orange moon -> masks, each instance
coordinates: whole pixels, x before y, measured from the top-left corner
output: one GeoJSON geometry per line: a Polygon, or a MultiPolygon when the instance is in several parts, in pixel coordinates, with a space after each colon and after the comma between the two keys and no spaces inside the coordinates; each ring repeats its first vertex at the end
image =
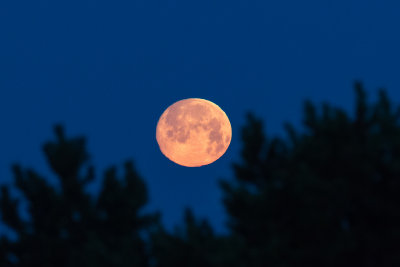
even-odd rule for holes
{"type": "Polygon", "coordinates": [[[231,142],[232,132],[230,121],[224,111],[217,105],[207,100],[196,98],[189,98],[174,103],[165,110],[159,119],[156,130],[156,138],[161,151],[170,160],[180,165],[188,167],[197,167],[209,164],[220,158],[226,151],[231,142]]]}

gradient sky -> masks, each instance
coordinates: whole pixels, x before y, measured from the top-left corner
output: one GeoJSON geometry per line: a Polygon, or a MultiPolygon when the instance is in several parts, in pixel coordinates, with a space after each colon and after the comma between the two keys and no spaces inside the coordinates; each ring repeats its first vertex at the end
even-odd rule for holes
{"type": "MultiPolygon", "coordinates": [[[[244,124],[244,113],[249,110],[264,119],[268,135],[282,134],[285,120],[300,126],[302,115],[302,103],[306,98],[317,102],[326,101],[352,111],[354,99],[353,86],[354,79],[363,81],[372,99],[376,98],[377,89],[384,86],[395,103],[400,103],[400,1],[344,0],[329,1],[203,0],[156,1],[52,0],[0,0],[0,183],[11,183],[10,164],[15,161],[32,168],[54,180],[41,151],[41,144],[53,137],[52,126],[59,121],[64,125],[69,136],[87,135],[91,162],[96,166],[98,177],[109,166],[115,164],[121,166],[126,159],[133,159],[139,172],[146,181],[150,195],[148,210],[162,210],[164,223],[169,227],[181,221],[184,206],[192,206],[197,216],[208,217],[218,231],[222,231],[225,219],[217,179],[223,177],[232,177],[230,164],[239,158],[240,142],[240,127],[244,124]],[[160,153],[155,138],[155,128],[159,117],[166,107],[178,100],[191,97],[208,99],[219,105],[230,118],[233,130],[232,144],[225,155],[212,165],[199,168],[185,168],[172,163],[160,153]]],[[[96,193],[98,186],[92,185],[91,190],[96,193]]]]}

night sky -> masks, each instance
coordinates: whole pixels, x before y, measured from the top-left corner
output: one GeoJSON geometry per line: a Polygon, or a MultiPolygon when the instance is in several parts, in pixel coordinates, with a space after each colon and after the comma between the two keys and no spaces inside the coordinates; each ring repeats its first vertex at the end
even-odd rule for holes
{"type": "MultiPolygon", "coordinates": [[[[241,126],[245,123],[245,111],[252,111],[264,120],[268,135],[284,134],[283,123],[287,121],[300,126],[303,100],[310,99],[318,103],[325,101],[352,111],[354,99],[353,84],[355,80],[362,80],[372,100],[376,98],[377,89],[384,86],[395,103],[400,103],[400,1],[345,0],[327,1],[206,0],[152,1],[43,0],[37,1],[0,0],[0,183],[12,183],[11,163],[18,162],[47,176],[52,183],[56,180],[47,165],[41,149],[43,142],[54,138],[52,128],[55,123],[63,123],[68,136],[85,135],[88,139],[88,149],[99,178],[108,166],[115,164],[120,167],[125,160],[132,159],[148,187],[151,201],[145,210],[161,210],[165,225],[169,227],[181,222],[184,207],[191,206],[197,216],[208,218],[218,231],[222,231],[226,220],[217,181],[220,177],[232,178],[231,163],[239,159],[241,126]],[[161,154],[155,139],[155,129],[159,116],[172,102],[191,97],[207,99],[219,105],[230,118],[233,130],[232,144],[223,157],[211,165],[199,168],[187,168],[176,165],[161,154]]],[[[94,193],[98,191],[98,183],[89,188],[94,193]]]]}

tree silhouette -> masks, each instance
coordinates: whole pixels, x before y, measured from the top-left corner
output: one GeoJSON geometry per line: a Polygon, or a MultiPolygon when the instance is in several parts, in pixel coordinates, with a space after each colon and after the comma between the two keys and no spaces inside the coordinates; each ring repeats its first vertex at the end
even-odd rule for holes
{"type": "Polygon", "coordinates": [[[115,167],[108,169],[105,174],[100,194],[96,197],[86,192],[86,186],[95,178],[93,166],[86,166],[89,157],[85,148],[85,139],[80,137],[68,139],[64,136],[63,128],[56,125],[55,130],[57,141],[44,144],[44,151],[49,164],[58,178],[59,186],[51,186],[46,179],[30,169],[25,169],[17,165],[12,166],[16,184],[28,205],[29,220],[23,220],[20,215],[19,208],[20,201],[11,197],[9,188],[5,186],[1,187],[0,209],[3,221],[16,232],[18,237],[15,242],[3,237],[0,242],[0,266],[40,266],[44,267],[64,266],[68,267],[91,266],[148,266],[149,253],[144,241],[142,232],[150,226],[157,220],[156,215],[140,215],[140,209],[147,203],[147,191],[144,183],[136,172],[132,163],[128,161],[124,167],[124,174],[122,179],[117,178],[115,167]]]}
{"type": "Polygon", "coordinates": [[[58,185],[54,186],[33,170],[14,165],[13,170],[17,189],[21,192],[22,199],[15,198],[7,186],[2,186],[0,194],[1,220],[16,232],[18,239],[12,240],[5,237],[0,238],[0,266],[17,267],[143,266],[160,267],[223,267],[350,266],[377,267],[400,266],[400,107],[393,107],[383,89],[375,103],[369,104],[361,84],[355,83],[356,102],[354,115],[348,115],[344,110],[324,104],[320,111],[309,101],[305,103],[304,129],[298,131],[290,124],[286,124],[287,138],[266,137],[261,120],[250,114],[242,131],[241,161],[233,164],[235,179],[221,181],[225,206],[229,216],[229,235],[217,235],[205,220],[198,220],[190,210],[186,210],[183,224],[169,233],[160,222],[158,214],[142,214],[142,209],[147,202],[147,189],[130,161],[125,164],[122,178],[118,177],[116,168],[110,168],[105,172],[99,196],[95,196],[87,192],[87,186],[95,177],[94,168],[89,166],[84,137],[67,139],[61,126],[55,127],[56,141],[44,144],[44,151],[49,164],[58,179],[58,185]],[[21,202],[26,203],[30,219],[23,219],[20,212],[21,202]]]}
{"type": "Polygon", "coordinates": [[[370,106],[367,102],[365,93],[360,83],[355,83],[356,107],[354,117],[349,116],[341,109],[324,104],[320,113],[310,101],[305,103],[304,131],[300,133],[290,125],[286,125],[288,138],[269,138],[264,135],[262,121],[250,114],[246,125],[242,131],[243,148],[241,153],[242,161],[233,165],[236,180],[232,181],[220,181],[225,194],[224,203],[230,216],[229,225],[232,231],[242,242],[242,254],[249,266],[400,266],[400,123],[400,108],[394,109],[384,91],[380,91],[378,101],[370,106]]]}
{"type": "Polygon", "coordinates": [[[244,266],[239,264],[235,252],[238,252],[238,242],[231,237],[227,236],[222,236],[216,235],[206,220],[197,220],[190,209],[186,209],[184,215],[184,225],[176,227],[174,232],[170,233],[164,229],[160,224],[152,236],[152,251],[155,261],[155,266],[160,267],[167,267],[171,266],[178,267],[184,267],[188,266],[195,267],[217,267],[244,266]]]}

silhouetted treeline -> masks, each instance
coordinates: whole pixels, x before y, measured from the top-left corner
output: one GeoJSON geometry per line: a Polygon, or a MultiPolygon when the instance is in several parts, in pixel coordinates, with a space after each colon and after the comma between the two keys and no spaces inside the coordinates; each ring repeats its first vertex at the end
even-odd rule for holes
{"type": "Polygon", "coordinates": [[[97,197],[86,192],[87,185],[96,178],[94,168],[88,165],[88,157],[84,138],[66,138],[60,125],[55,128],[56,140],[45,144],[43,148],[49,165],[58,179],[58,186],[53,186],[33,170],[14,165],[13,169],[15,185],[27,204],[28,220],[21,218],[21,200],[15,198],[7,186],[2,186],[0,196],[1,220],[16,232],[17,240],[11,240],[4,236],[0,239],[0,266],[41,267],[98,267],[105,266],[208,267],[226,267],[347,266],[383,267],[400,265],[400,108],[391,103],[384,90],[380,90],[378,100],[370,105],[360,83],[355,83],[356,99],[353,115],[324,103],[321,109],[306,101],[304,108],[304,129],[296,129],[287,123],[285,137],[269,137],[264,133],[262,121],[250,113],[242,130],[242,142],[241,161],[233,164],[235,178],[219,181],[224,194],[224,204],[229,217],[229,235],[216,234],[206,220],[198,220],[189,209],[184,211],[185,220],[174,232],[166,231],[160,220],[160,214],[143,214],[142,209],[147,203],[146,185],[130,161],[125,163],[122,177],[117,177],[116,168],[111,168],[103,174],[101,191],[97,197]]]}

